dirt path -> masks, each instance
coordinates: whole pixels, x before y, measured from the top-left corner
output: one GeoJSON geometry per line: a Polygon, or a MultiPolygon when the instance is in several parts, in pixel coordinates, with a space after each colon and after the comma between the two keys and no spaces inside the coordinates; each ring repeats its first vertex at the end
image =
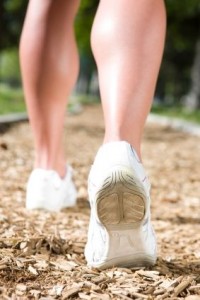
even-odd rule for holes
{"type": "Polygon", "coordinates": [[[89,215],[89,206],[87,200],[87,175],[95,153],[101,143],[104,131],[101,108],[97,105],[89,107],[85,107],[81,114],[68,117],[66,128],[66,150],[70,162],[75,170],[75,182],[79,192],[78,204],[75,208],[66,210],[57,214],[42,212],[28,212],[24,209],[25,183],[32,166],[33,157],[32,140],[29,125],[25,123],[19,124],[0,135],[0,285],[0,299],[132,299],[179,299],[200,300],[200,142],[199,138],[156,125],[147,125],[144,138],[143,149],[144,164],[151,179],[152,187],[152,217],[158,240],[158,262],[153,268],[136,270],[116,268],[103,271],[91,270],[86,266],[83,253],[86,238],[89,215]]]}

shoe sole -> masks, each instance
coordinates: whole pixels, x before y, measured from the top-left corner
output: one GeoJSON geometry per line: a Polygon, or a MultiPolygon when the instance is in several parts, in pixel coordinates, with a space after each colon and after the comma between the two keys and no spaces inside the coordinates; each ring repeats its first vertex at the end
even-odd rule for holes
{"type": "Polygon", "coordinates": [[[142,185],[135,175],[134,175],[132,170],[122,167],[116,167],[109,172],[105,180],[103,181],[102,186],[97,194],[96,202],[96,216],[97,222],[102,224],[106,230],[107,238],[108,242],[106,252],[106,257],[102,258],[100,262],[97,263],[93,262],[92,266],[102,269],[115,266],[124,267],[137,267],[153,265],[155,264],[156,259],[155,255],[149,255],[147,250],[145,249],[144,240],[144,233],[142,229],[147,206],[147,198],[146,193],[142,185]]]}

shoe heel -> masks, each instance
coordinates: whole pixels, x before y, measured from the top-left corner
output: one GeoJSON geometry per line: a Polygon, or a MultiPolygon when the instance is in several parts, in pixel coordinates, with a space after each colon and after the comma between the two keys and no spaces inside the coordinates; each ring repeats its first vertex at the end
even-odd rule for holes
{"type": "Polygon", "coordinates": [[[126,228],[135,225],[139,225],[143,219],[145,215],[146,207],[146,194],[142,185],[135,175],[132,172],[125,168],[116,168],[110,172],[110,173],[103,182],[102,186],[97,195],[97,199],[96,203],[97,207],[97,213],[99,221],[106,227],[117,228],[119,224],[119,227],[123,226],[126,228]]]}
{"type": "Polygon", "coordinates": [[[141,183],[134,174],[133,171],[123,167],[119,167],[111,170],[103,182],[102,186],[97,195],[96,206],[97,219],[106,228],[108,239],[108,247],[103,262],[98,267],[103,268],[114,266],[138,266],[151,265],[155,263],[155,258],[148,254],[145,248],[143,238],[144,234],[142,230],[143,221],[145,216],[147,204],[147,195],[141,183]]]}

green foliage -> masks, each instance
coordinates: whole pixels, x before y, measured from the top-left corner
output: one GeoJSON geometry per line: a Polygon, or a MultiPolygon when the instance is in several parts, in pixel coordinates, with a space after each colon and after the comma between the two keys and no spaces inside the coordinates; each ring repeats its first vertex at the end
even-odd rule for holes
{"type": "Polygon", "coordinates": [[[194,17],[200,12],[200,4],[199,0],[187,0],[177,1],[171,0],[167,0],[165,1],[167,8],[168,14],[169,16],[173,16],[177,18],[177,20],[194,17]]]}
{"type": "Polygon", "coordinates": [[[164,56],[157,86],[157,95],[165,101],[169,96],[175,103],[181,103],[181,99],[183,95],[187,94],[191,84],[190,77],[191,79],[191,69],[194,61],[195,49],[197,41],[200,37],[200,0],[181,0],[183,1],[166,0],[167,20],[167,32],[164,56]]]}
{"type": "Polygon", "coordinates": [[[18,10],[20,10],[21,6],[22,6],[24,1],[22,0],[14,0],[16,1],[10,0],[6,0],[8,1],[4,1],[5,9],[8,11],[12,12],[18,10]]]}
{"type": "Polygon", "coordinates": [[[200,124],[200,112],[199,110],[193,111],[189,111],[184,108],[185,107],[173,105],[172,106],[162,105],[154,105],[152,108],[151,112],[160,115],[169,116],[169,117],[181,119],[189,121],[200,124]]]}
{"type": "Polygon", "coordinates": [[[167,35],[167,41],[172,43],[168,45],[174,45],[176,51],[182,52],[193,46],[195,42],[197,37],[200,33],[200,4],[199,0],[186,0],[180,1],[168,0],[166,1],[167,13],[168,26],[167,35]]]}
{"type": "MultiPolygon", "coordinates": [[[[172,102],[181,103],[181,97],[187,93],[190,87],[191,68],[194,61],[195,47],[197,41],[200,37],[200,0],[165,0],[167,11],[167,33],[164,57],[157,87],[157,96],[165,102],[168,98],[172,102]]],[[[17,47],[28,2],[27,0],[0,0],[0,49],[7,49],[17,47]]],[[[80,3],[80,8],[76,19],[75,26],[81,59],[82,74],[89,78],[95,66],[92,55],[90,45],[90,35],[92,24],[99,1],[100,0],[82,0],[80,3]]],[[[1,78],[19,78],[19,70],[16,63],[16,58],[13,58],[13,63],[8,57],[14,55],[9,52],[7,58],[3,60],[3,70],[0,70],[0,74],[1,78]]]]}
{"type": "Polygon", "coordinates": [[[21,88],[12,88],[12,90],[10,86],[4,84],[0,84],[0,115],[12,113],[17,112],[22,112],[26,110],[24,101],[23,97],[23,93],[21,88]]]}
{"type": "Polygon", "coordinates": [[[14,46],[15,47],[17,46],[19,42],[19,38],[21,31],[23,22],[28,1],[24,0],[1,0],[0,3],[0,49],[9,48],[14,46]]]}
{"type": "Polygon", "coordinates": [[[18,53],[17,49],[7,49],[9,50],[1,51],[0,54],[0,75],[1,81],[5,82],[9,82],[11,84],[19,84],[21,78],[20,75],[20,71],[19,62],[18,53]]]}
{"type": "Polygon", "coordinates": [[[90,34],[93,21],[95,14],[99,1],[100,0],[92,0],[94,1],[88,0],[82,0],[81,3],[78,14],[77,15],[75,25],[76,34],[79,47],[79,48],[81,55],[87,55],[91,56],[90,39],[90,34]]]}

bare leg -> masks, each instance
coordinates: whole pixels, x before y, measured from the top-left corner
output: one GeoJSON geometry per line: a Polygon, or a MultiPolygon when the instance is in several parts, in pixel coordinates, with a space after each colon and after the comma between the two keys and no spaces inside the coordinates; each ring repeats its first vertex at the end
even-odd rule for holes
{"type": "Polygon", "coordinates": [[[93,50],[99,72],[100,88],[105,120],[105,137],[104,142],[121,140],[125,140],[132,144],[140,157],[140,147],[143,130],[147,115],[150,109],[154,92],[162,55],[165,35],[166,20],[165,19],[165,8],[162,0],[101,0],[94,23],[91,37],[93,50]]]}
{"type": "Polygon", "coordinates": [[[66,163],[63,151],[62,140],[63,126],[66,107],[68,97],[75,83],[78,72],[78,57],[73,28],[74,18],[79,4],[79,0],[30,0],[26,18],[22,34],[20,48],[21,67],[25,94],[30,120],[33,132],[35,148],[36,149],[35,166],[40,168],[56,170],[61,176],[65,176],[65,168],[66,163]]]}

